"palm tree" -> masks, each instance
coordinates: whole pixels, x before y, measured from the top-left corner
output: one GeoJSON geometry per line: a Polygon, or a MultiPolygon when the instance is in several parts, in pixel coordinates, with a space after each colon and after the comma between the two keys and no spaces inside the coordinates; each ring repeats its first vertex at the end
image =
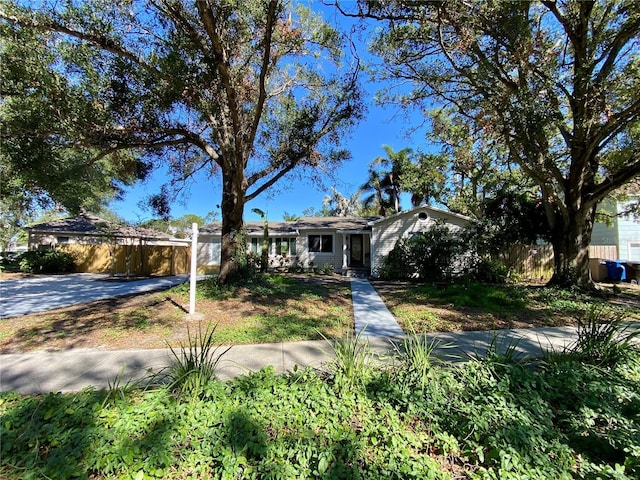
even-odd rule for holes
{"type": "Polygon", "coordinates": [[[295,214],[290,214],[289,212],[285,211],[283,213],[283,220],[286,222],[295,222],[301,218],[299,215],[295,214]]]}
{"type": "Polygon", "coordinates": [[[383,216],[387,216],[387,212],[391,209],[391,204],[388,198],[385,197],[386,193],[382,185],[380,173],[373,168],[370,167],[368,171],[369,176],[367,182],[360,186],[360,192],[367,192],[372,191],[372,193],[365,197],[362,202],[364,207],[368,208],[372,207],[376,209],[378,215],[383,216]]]}
{"type": "Polygon", "coordinates": [[[388,157],[377,157],[370,164],[368,181],[359,188],[364,192],[372,191],[374,192],[363,200],[364,206],[369,206],[373,204],[377,205],[379,214],[385,217],[390,209],[392,214],[400,212],[401,173],[411,162],[412,150],[408,148],[395,152],[389,145],[382,145],[388,157]],[[375,168],[379,166],[386,168],[379,171],[375,168]]]}

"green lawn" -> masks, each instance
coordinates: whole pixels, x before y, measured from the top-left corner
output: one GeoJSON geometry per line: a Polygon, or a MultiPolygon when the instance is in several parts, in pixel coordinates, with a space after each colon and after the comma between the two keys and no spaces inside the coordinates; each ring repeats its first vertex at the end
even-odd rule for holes
{"type": "Polygon", "coordinates": [[[592,310],[598,309],[603,316],[615,317],[619,315],[629,319],[640,320],[640,289],[629,289],[615,293],[610,289],[594,296],[577,291],[539,286],[511,285],[491,285],[475,283],[463,283],[448,285],[374,282],[374,285],[405,330],[423,333],[441,331],[472,330],[485,330],[499,328],[557,326],[575,324],[592,310]]]}

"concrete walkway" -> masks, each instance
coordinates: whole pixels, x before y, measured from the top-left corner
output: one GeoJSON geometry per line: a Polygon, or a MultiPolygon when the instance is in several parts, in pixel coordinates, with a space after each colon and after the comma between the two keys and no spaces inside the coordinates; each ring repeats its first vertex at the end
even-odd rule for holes
{"type": "MultiPolygon", "coordinates": [[[[41,352],[0,355],[0,391],[15,391],[23,393],[40,393],[62,391],[77,391],[87,387],[107,388],[120,376],[120,384],[146,377],[150,374],[162,372],[174,359],[169,349],[108,351],[102,350],[78,349],[59,352],[41,352]]],[[[560,351],[575,340],[576,328],[555,328],[507,330],[491,332],[475,332],[445,333],[428,335],[427,341],[437,345],[433,355],[448,361],[464,361],[474,356],[483,355],[494,346],[501,352],[513,346],[519,356],[526,357],[539,357],[547,350],[560,351]]],[[[218,364],[217,375],[224,380],[268,366],[274,366],[277,372],[284,373],[292,370],[294,366],[324,368],[331,360],[331,345],[325,341],[299,342],[232,346],[218,364]]],[[[351,284],[356,330],[379,358],[389,357],[397,351],[403,332],[369,282],[364,279],[352,279],[351,284]]],[[[66,284],[70,291],[64,294],[65,298],[85,298],[87,294],[77,290],[81,287],[71,280],[66,284]]],[[[52,296],[51,291],[32,298],[24,295],[30,305],[36,305],[38,300],[51,303],[43,297],[52,296]]],[[[157,284],[147,284],[156,288],[165,288],[157,284]]],[[[20,291],[14,290],[11,295],[20,295],[20,291]]],[[[2,308],[12,307],[8,302],[2,308]]],[[[114,288],[110,292],[121,292],[114,288]]],[[[1,293],[5,301],[5,290],[1,293]]],[[[110,282],[96,282],[104,285],[110,282]]]]}
{"type": "Polygon", "coordinates": [[[359,278],[351,278],[351,284],[353,308],[355,325],[355,334],[365,338],[376,337],[400,337],[405,334],[378,294],[367,279],[359,278]]]}
{"type": "Polygon", "coordinates": [[[165,289],[183,283],[188,280],[188,275],[169,276],[127,281],[117,281],[105,274],[69,274],[65,275],[37,275],[15,279],[0,281],[0,317],[12,317],[41,312],[57,308],[61,308],[83,303],[126,295],[131,295],[165,289]]]}

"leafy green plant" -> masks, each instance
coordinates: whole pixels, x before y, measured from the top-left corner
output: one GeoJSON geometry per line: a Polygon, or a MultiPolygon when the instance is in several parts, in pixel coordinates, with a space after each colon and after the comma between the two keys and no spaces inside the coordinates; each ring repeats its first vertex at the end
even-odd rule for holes
{"type": "Polygon", "coordinates": [[[123,365],[122,369],[116,377],[108,382],[108,386],[106,390],[106,394],[102,403],[103,408],[112,403],[119,401],[126,401],[129,396],[136,390],[140,388],[144,382],[144,380],[134,380],[130,379],[123,383],[123,381],[126,365],[123,365]]]}
{"type": "Polygon", "coordinates": [[[577,340],[566,348],[563,353],[568,356],[589,364],[613,366],[635,355],[640,349],[636,339],[640,334],[640,327],[627,321],[621,312],[613,312],[599,305],[592,305],[586,312],[578,318],[577,340]]]}
{"type": "Polygon", "coordinates": [[[462,273],[462,261],[466,249],[463,240],[442,223],[437,223],[426,232],[420,233],[408,238],[399,239],[393,249],[386,258],[379,273],[382,278],[414,278],[431,281],[449,281],[462,273]]]}
{"type": "Polygon", "coordinates": [[[481,257],[471,268],[471,272],[473,275],[473,280],[479,282],[497,284],[505,284],[509,279],[509,269],[503,262],[486,257],[481,257]]]}
{"type": "Polygon", "coordinates": [[[413,377],[415,378],[420,386],[426,385],[430,378],[429,374],[432,369],[434,363],[439,361],[433,355],[434,350],[439,346],[439,342],[435,339],[430,339],[425,335],[418,334],[410,328],[410,333],[405,336],[400,344],[395,345],[395,349],[397,353],[402,360],[404,369],[413,377]]]}
{"type": "Polygon", "coordinates": [[[361,329],[356,335],[350,334],[343,338],[332,341],[320,334],[330,346],[331,350],[328,354],[332,354],[333,358],[331,364],[333,372],[339,381],[344,381],[348,387],[354,387],[363,385],[373,371],[372,366],[373,358],[369,342],[365,339],[361,338],[362,334],[365,329],[361,329]]]}
{"type": "Polygon", "coordinates": [[[188,345],[181,344],[178,352],[173,347],[169,347],[174,360],[165,373],[170,387],[178,390],[182,393],[196,397],[202,393],[207,384],[216,379],[216,368],[222,357],[232,347],[228,347],[219,353],[214,337],[217,325],[212,327],[208,325],[203,333],[201,322],[194,337],[187,327],[188,345]]]}
{"type": "Polygon", "coordinates": [[[627,480],[640,478],[640,351],[613,367],[591,365],[572,359],[535,368],[505,363],[502,369],[481,361],[439,365],[432,361],[426,384],[420,386],[405,368],[371,370],[364,388],[350,388],[310,368],[280,375],[271,367],[224,382],[210,382],[202,394],[186,399],[165,385],[152,389],[118,391],[115,399],[105,402],[105,392],[90,389],[67,394],[25,395],[9,392],[0,393],[0,477],[9,480],[34,480],[44,478],[159,478],[175,480],[189,478],[327,478],[444,479],[448,478],[533,479],[612,478],[627,480]]]}
{"type": "Polygon", "coordinates": [[[12,252],[0,252],[0,272],[10,271],[11,272],[19,270],[19,254],[12,252]]]}
{"type": "Polygon", "coordinates": [[[33,250],[22,253],[18,259],[19,267],[22,272],[35,273],[63,273],[72,272],[75,268],[75,258],[71,253],[60,250],[33,250]]]}

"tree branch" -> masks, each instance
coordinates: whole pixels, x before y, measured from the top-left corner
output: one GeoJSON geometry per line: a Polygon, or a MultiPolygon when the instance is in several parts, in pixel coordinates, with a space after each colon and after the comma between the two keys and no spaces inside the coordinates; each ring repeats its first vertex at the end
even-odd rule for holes
{"type": "Polygon", "coordinates": [[[266,80],[271,60],[272,35],[274,30],[277,18],[277,0],[270,0],[268,7],[265,29],[265,35],[263,41],[263,52],[262,63],[260,69],[259,82],[259,94],[255,109],[254,116],[250,130],[249,137],[247,145],[252,147],[254,143],[264,108],[264,105],[267,97],[266,86],[266,80]]]}
{"type": "MultiPolygon", "coordinates": [[[[212,12],[208,1],[199,1],[196,2],[199,15],[209,38],[212,43],[212,49],[215,62],[214,66],[221,76],[223,86],[226,96],[226,106],[231,119],[231,131],[228,131],[229,126],[224,124],[229,141],[233,142],[234,148],[234,153],[237,159],[243,159],[241,130],[240,107],[236,90],[232,80],[231,66],[222,41],[216,30],[217,21],[212,12]]],[[[226,161],[226,154],[222,161],[226,161]]]]}
{"type": "Polygon", "coordinates": [[[131,61],[136,64],[155,75],[163,76],[161,71],[146,62],[143,58],[128,50],[111,38],[101,35],[94,35],[74,29],[53,20],[46,22],[35,19],[20,18],[16,16],[7,14],[5,11],[0,9],[0,18],[23,27],[30,28],[43,32],[50,30],[73,37],[91,44],[103,50],[131,61]]]}

